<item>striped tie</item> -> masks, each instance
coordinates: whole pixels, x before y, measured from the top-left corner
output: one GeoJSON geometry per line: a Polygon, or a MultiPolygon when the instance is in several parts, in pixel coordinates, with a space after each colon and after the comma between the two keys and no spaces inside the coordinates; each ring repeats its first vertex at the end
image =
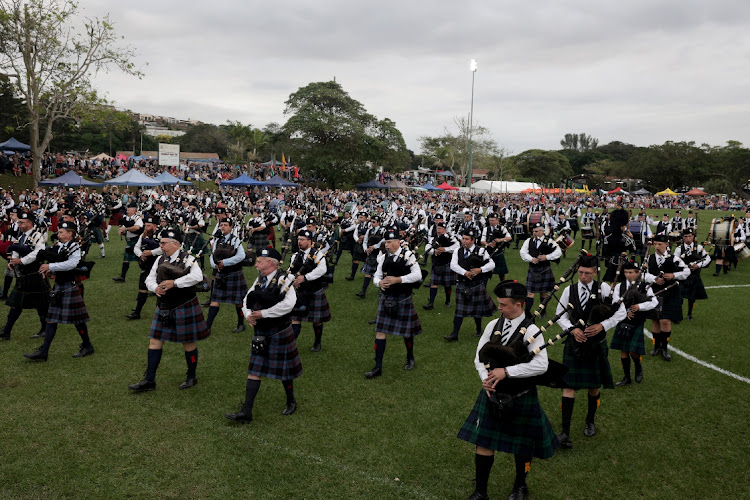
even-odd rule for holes
{"type": "Polygon", "coordinates": [[[505,322],[502,333],[502,337],[501,340],[503,345],[506,345],[511,335],[511,330],[512,324],[511,320],[506,319],[505,322]]]}
{"type": "Polygon", "coordinates": [[[581,292],[580,298],[581,308],[585,310],[589,297],[589,290],[588,288],[585,284],[581,292]]]}

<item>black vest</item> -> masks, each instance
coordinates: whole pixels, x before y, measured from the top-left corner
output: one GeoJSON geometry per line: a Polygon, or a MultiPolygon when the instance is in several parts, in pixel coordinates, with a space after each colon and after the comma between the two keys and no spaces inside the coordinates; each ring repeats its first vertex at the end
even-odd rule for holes
{"type": "MultiPolygon", "coordinates": [[[[282,286],[279,281],[281,277],[287,276],[287,280],[293,279],[277,270],[276,276],[267,285],[265,289],[261,289],[261,285],[260,278],[256,285],[250,290],[246,297],[245,302],[246,307],[251,310],[261,310],[270,308],[282,301],[286,294],[285,290],[286,286],[282,286]]],[[[285,315],[277,318],[261,318],[257,320],[255,327],[256,333],[262,332],[275,333],[288,327],[290,323],[290,314],[285,315]]]]}
{"type": "Polygon", "coordinates": [[[591,283],[590,296],[584,309],[581,305],[578,284],[578,282],[570,286],[568,301],[573,306],[573,310],[568,313],[571,323],[575,324],[581,319],[586,323],[593,307],[602,303],[600,293],[600,283],[595,280],[591,283]]]}
{"type": "MultiPolygon", "coordinates": [[[[384,276],[402,277],[409,274],[410,270],[410,267],[405,259],[404,250],[394,261],[392,256],[386,252],[382,268],[384,276]]],[[[410,295],[413,288],[412,284],[400,283],[398,284],[394,284],[387,288],[384,292],[385,295],[391,296],[410,295]]]]}
{"type": "MultiPolygon", "coordinates": [[[[648,301],[648,296],[646,290],[647,285],[643,280],[635,287],[634,291],[632,286],[629,291],[626,288],[628,282],[624,281],[619,284],[619,294],[622,299],[626,311],[633,305],[648,301]]],[[[625,318],[622,322],[638,326],[643,324],[647,318],[646,317],[647,312],[638,311],[633,317],[632,319],[625,318]]]]}
{"type": "MultiPolygon", "coordinates": [[[[675,264],[671,254],[667,254],[661,268],[657,264],[656,254],[649,255],[648,264],[648,272],[657,277],[661,272],[666,273],[675,273],[681,271],[683,268],[675,264]]],[[[670,283],[667,280],[663,285],[654,284],[652,285],[652,289],[655,293],[667,287],[670,283]]],[[[664,293],[665,297],[677,296],[679,289],[678,287],[674,287],[664,293]]]]}
{"type": "MultiPolygon", "coordinates": [[[[554,251],[554,247],[551,244],[549,238],[545,236],[537,249],[536,244],[536,239],[532,238],[528,240],[528,252],[533,258],[537,258],[541,255],[549,255],[554,251]]],[[[537,263],[529,263],[529,267],[536,269],[542,268],[550,266],[550,261],[545,260],[537,263]]]]}
{"type": "MultiPolygon", "coordinates": [[[[470,252],[468,258],[465,255],[465,248],[462,246],[457,250],[458,254],[458,262],[459,266],[468,271],[474,268],[481,268],[486,262],[479,254],[479,246],[475,245],[474,250],[470,252]]],[[[479,283],[478,279],[470,280],[462,275],[458,275],[458,280],[464,282],[479,283]]]]}
{"type": "MultiPolygon", "coordinates": [[[[295,275],[302,275],[307,274],[317,267],[315,260],[315,249],[311,248],[307,257],[302,249],[294,255],[294,261],[289,270],[290,274],[295,275]]],[[[299,290],[306,291],[319,291],[324,285],[323,277],[311,281],[306,280],[300,285],[299,290]]]]}
{"type": "MultiPolygon", "coordinates": [[[[157,277],[157,284],[167,280],[174,280],[187,275],[190,271],[190,267],[186,266],[187,253],[180,251],[178,258],[174,263],[170,263],[167,256],[163,255],[158,258],[157,277]]],[[[163,296],[158,299],[159,307],[165,309],[173,309],[191,300],[197,296],[193,286],[184,288],[173,287],[166,292],[163,296]]]]}
{"type": "MultiPolygon", "coordinates": [[[[451,246],[454,240],[446,233],[433,239],[433,248],[438,248],[442,247],[446,248],[451,246]]],[[[448,252],[443,252],[442,254],[433,257],[433,264],[436,266],[442,266],[449,265],[452,257],[452,254],[448,252]]]]}

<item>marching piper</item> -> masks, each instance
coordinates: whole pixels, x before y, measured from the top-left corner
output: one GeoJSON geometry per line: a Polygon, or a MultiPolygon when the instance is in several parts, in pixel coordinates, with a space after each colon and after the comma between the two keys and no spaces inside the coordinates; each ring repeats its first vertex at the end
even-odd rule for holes
{"type": "Polygon", "coordinates": [[[143,228],[143,222],[137,211],[137,203],[130,203],[127,207],[125,216],[120,221],[121,226],[118,230],[119,236],[124,236],[126,240],[126,246],[124,251],[122,267],[120,276],[111,279],[116,282],[124,282],[131,262],[137,262],[138,258],[134,252],[134,246],[143,228]]]}
{"type": "Polygon", "coordinates": [[[147,215],[144,219],[144,231],[139,237],[134,246],[134,252],[138,259],[138,263],[141,270],[139,277],[138,290],[138,294],[136,302],[136,307],[131,313],[126,315],[127,320],[135,320],[140,319],[140,314],[148,298],[148,290],[146,284],[146,279],[157,257],[162,254],[159,244],[157,233],[160,223],[159,217],[153,215],[147,215]]]}
{"type": "Polygon", "coordinates": [[[211,330],[213,322],[219,311],[220,303],[229,303],[235,306],[237,321],[233,333],[238,333],[245,330],[244,317],[242,310],[242,304],[248,290],[246,281],[243,272],[243,262],[246,256],[241,239],[233,234],[234,225],[232,219],[226,218],[220,222],[220,236],[211,240],[212,253],[210,257],[210,266],[216,270],[211,289],[210,305],[206,322],[207,326],[211,330]]]}
{"type": "Polygon", "coordinates": [[[531,314],[535,296],[538,292],[542,300],[551,292],[555,284],[550,262],[558,260],[562,256],[562,252],[558,245],[544,233],[545,229],[543,223],[537,222],[533,228],[533,237],[524,241],[520,251],[521,259],[529,264],[526,283],[527,290],[526,309],[527,314],[531,314]]]}
{"type": "Polygon", "coordinates": [[[292,312],[292,328],[296,340],[300,334],[302,320],[313,323],[314,341],[311,352],[320,352],[323,332],[323,323],[331,320],[330,307],[326,296],[325,281],[324,277],[327,271],[326,255],[327,249],[321,249],[313,244],[314,235],[308,230],[301,230],[297,235],[299,249],[291,258],[289,271],[294,277],[294,285],[297,290],[297,301],[292,312]]]}
{"type": "Polygon", "coordinates": [[[512,238],[506,227],[500,223],[500,219],[497,213],[488,214],[488,225],[484,228],[480,239],[481,245],[487,248],[489,255],[495,263],[495,267],[492,273],[498,275],[501,281],[505,281],[505,275],[509,272],[505,257],[505,247],[510,245],[512,238]]]}
{"type": "Polygon", "coordinates": [[[433,256],[431,265],[429,302],[422,307],[426,310],[430,310],[434,308],[434,302],[437,296],[438,286],[443,285],[445,294],[445,307],[450,307],[452,288],[457,282],[457,274],[451,269],[450,265],[452,258],[454,252],[460,248],[460,244],[455,238],[448,234],[445,222],[440,219],[435,223],[436,231],[436,235],[425,245],[425,252],[433,256]]]}
{"type": "Polygon", "coordinates": [[[688,304],[687,315],[688,320],[693,320],[693,310],[696,300],[707,300],[708,296],[701,278],[701,269],[709,266],[711,262],[711,258],[701,245],[695,242],[695,231],[691,228],[685,228],[682,233],[683,242],[674,249],[674,256],[680,259],[690,269],[690,275],[685,279],[680,282],[680,291],[682,298],[687,300],[688,304]]]}

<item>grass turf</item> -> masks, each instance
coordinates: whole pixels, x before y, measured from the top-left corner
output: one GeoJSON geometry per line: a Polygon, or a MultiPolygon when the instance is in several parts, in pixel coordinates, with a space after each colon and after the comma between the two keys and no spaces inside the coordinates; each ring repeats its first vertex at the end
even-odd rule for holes
{"type": "MultiPolygon", "coordinates": [[[[402,340],[389,336],[382,378],[366,381],[362,374],[372,367],[374,330],[366,321],[375,317],[377,293],[371,285],[366,301],[353,296],[361,288],[362,274],[352,283],[343,279],[350,271],[350,258],[345,253],[328,294],[334,320],[325,325],[322,352],[311,354],[312,326],[304,322],[299,344],[305,374],[294,383],[300,410],[291,417],[281,417],[285,397],[279,381],[264,380],[255,405],[253,424],[240,426],[223,419],[223,413],[235,411],[242,401],[251,330],[233,335],[235,316],[230,306],[222,306],[210,338],[199,344],[198,386],[188,391],[176,390],[186,371],[181,346],[167,343],[157,377],[158,390],[145,394],[130,394],[126,386],[140,379],[145,366],[147,335],[155,303],[151,297],[139,322],[123,318],[135,304],[138,267],[132,266],[125,285],[111,282],[119,272],[123,243],[113,234],[105,260],[98,260],[92,279],[86,282],[86,300],[92,319],[88,327],[97,353],[88,358],[71,359],[80,341],[72,326],[60,325],[47,363],[28,363],[20,354],[37,348],[39,341],[27,337],[39,328],[35,311],[25,311],[14,329],[12,339],[0,345],[0,424],[3,434],[0,458],[0,497],[5,498],[465,498],[472,491],[473,447],[454,437],[470,410],[480,386],[472,361],[476,345],[472,320],[464,321],[459,343],[447,344],[441,339],[451,328],[454,308],[444,309],[441,288],[433,311],[422,311],[429,290],[421,287],[415,298],[425,333],[415,340],[416,370],[404,372],[405,351],[402,340]]],[[[747,452],[748,385],[674,355],[671,363],[645,356],[643,384],[604,392],[597,418],[598,435],[590,439],[582,436],[586,397],[579,394],[573,417],[573,450],[559,450],[549,461],[535,460],[528,480],[533,499],[631,498],[748,498],[750,487],[743,479],[747,452]]],[[[697,302],[693,320],[673,327],[673,345],[697,357],[749,378],[750,364],[741,343],[748,317],[746,288],[708,289],[709,300],[697,302]]],[[[490,480],[490,496],[500,499],[509,493],[513,478],[512,457],[498,453],[490,480]]],[[[702,273],[706,286],[750,283],[750,266],[745,262],[727,276],[712,277],[713,265],[702,273]]],[[[560,424],[560,391],[541,387],[540,402],[557,430],[560,424]]],[[[526,268],[514,249],[507,252],[511,278],[525,280],[526,268]]],[[[615,380],[622,377],[618,352],[609,352],[615,380]]],[[[703,213],[699,239],[708,232],[708,214],[703,213]]],[[[554,269],[558,276],[569,264],[575,252],[554,269]]],[[[553,359],[562,359],[561,346],[548,350],[553,359]]],[[[256,271],[245,270],[250,281],[256,271]]]]}

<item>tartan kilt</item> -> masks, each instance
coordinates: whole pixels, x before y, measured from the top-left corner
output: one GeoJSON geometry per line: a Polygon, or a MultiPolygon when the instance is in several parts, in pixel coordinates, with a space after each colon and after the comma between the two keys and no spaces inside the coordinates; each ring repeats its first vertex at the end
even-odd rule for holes
{"type": "Polygon", "coordinates": [[[227,275],[217,274],[211,289],[211,302],[228,303],[237,305],[241,305],[248,290],[247,282],[241,269],[227,275]],[[224,284],[221,288],[217,286],[217,279],[222,279],[224,284]]]}
{"type": "Polygon", "coordinates": [[[362,245],[358,243],[354,243],[351,251],[352,255],[352,259],[358,261],[366,261],[367,255],[362,245]]]}
{"type": "Polygon", "coordinates": [[[598,344],[598,348],[591,360],[586,360],[580,361],[575,359],[572,353],[572,342],[569,336],[565,343],[563,358],[563,363],[569,369],[567,373],[564,377],[564,387],[576,390],[581,389],[599,388],[602,387],[611,389],[615,388],[612,374],[608,359],[608,347],[606,341],[603,341],[598,344]]]}
{"type": "Polygon", "coordinates": [[[13,308],[30,309],[47,309],[50,286],[48,281],[39,274],[35,274],[16,279],[16,285],[10,293],[6,301],[6,305],[13,308]],[[23,286],[19,288],[19,280],[23,286]]]}
{"type": "Polygon", "coordinates": [[[638,242],[636,242],[636,248],[635,255],[641,257],[645,257],[648,248],[645,244],[638,242]]]}
{"type": "Polygon", "coordinates": [[[202,310],[197,297],[193,297],[192,299],[173,309],[173,324],[165,327],[159,319],[159,315],[161,308],[158,303],[149,333],[149,337],[158,340],[170,342],[190,343],[205,339],[211,334],[205,322],[202,310]]]}
{"type": "Polygon", "coordinates": [[[717,245],[714,251],[713,258],[716,260],[722,259],[725,263],[737,263],[737,258],[736,253],[732,245],[722,246],[724,245],[717,245]]]}
{"type": "Polygon", "coordinates": [[[449,263],[443,266],[439,266],[435,265],[435,260],[433,259],[430,276],[431,282],[432,285],[441,286],[455,286],[457,283],[457,274],[451,270],[449,263]]]}
{"type": "Polygon", "coordinates": [[[291,325],[271,336],[267,336],[267,352],[262,355],[250,354],[248,368],[248,375],[283,380],[288,380],[299,377],[302,373],[301,361],[291,325]]]}
{"type": "Polygon", "coordinates": [[[123,256],[123,262],[135,262],[139,261],[139,257],[136,256],[134,252],[134,246],[137,242],[138,238],[131,238],[133,239],[126,238],[126,245],[125,250],[123,256]]]}
{"type": "Polygon", "coordinates": [[[384,310],[383,302],[384,302],[386,295],[381,293],[378,304],[375,328],[377,332],[403,337],[415,336],[422,333],[421,323],[413,303],[411,295],[400,295],[395,297],[398,301],[398,312],[395,317],[389,316],[384,310]]]}
{"type": "Polygon", "coordinates": [[[308,311],[306,315],[302,316],[296,316],[292,313],[292,320],[297,321],[303,321],[317,323],[327,322],[331,320],[330,307],[325,292],[324,288],[313,293],[312,298],[307,308],[308,311]]]}
{"type": "Polygon", "coordinates": [[[261,232],[257,232],[250,236],[248,244],[248,248],[256,252],[256,253],[265,248],[269,246],[268,234],[261,232]]]}
{"type": "Polygon", "coordinates": [[[120,221],[123,217],[123,213],[119,211],[114,213],[113,213],[109,221],[109,226],[119,226],[120,221]]]}
{"type": "Polygon", "coordinates": [[[660,311],[658,311],[658,319],[662,320],[681,321],[683,320],[682,305],[682,298],[678,295],[676,296],[670,296],[664,297],[663,302],[660,299],[660,311]]]}
{"type": "Polygon", "coordinates": [[[11,269],[7,267],[7,264],[4,271],[4,276],[7,277],[15,277],[15,272],[11,269]]]}
{"type": "Polygon", "coordinates": [[[499,251],[493,254],[491,258],[495,264],[495,267],[492,274],[499,275],[505,275],[509,273],[509,269],[508,269],[504,253],[499,251]]]}
{"type": "Polygon", "coordinates": [[[497,311],[497,307],[490,297],[486,289],[486,284],[483,280],[478,284],[471,287],[467,286],[474,283],[468,283],[464,281],[458,281],[455,295],[456,301],[455,317],[489,317],[494,315],[497,311]]]}
{"type": "Polygon", "coordinates": [[[622,337],[620,324],[618,324],[613,335],[610,345],[611,349],[643,355],[645,354],[644,336],[644,325],[642,324],[635,328],[630,338],[622,337]]]}
{"type": "Polygon", "coordinates": [[[201,233],[188,233],[184,235],[184,247],[186,252],[190,252],[194,255],[198,253],[203,247],[205,243],[205,241],[201,233]]]}
{"type": "Polygon", "coordinates": [[[361,272],[367,275],[373,276],[375,273],[377,269],[377,261],[373,264],[369,262],[370,260],[371,259],[367,259],[362,267],[361,272]]]}
{"type": "Polygon", "coordinates": [[[457,437],[470,443],[489,449],[513,454],[544,459],[551,457],[559,444],[554,431],[550,422],[540,405],[536,388],[534,387],[527,393],[514,399],[514,405],[512,414],[507,421],[499,422],[494,419],[489,409],[489,400],[484,389],[481,389],[473,409],[460,430],[457,437]]]}
{"type": "Polygon", "coordinates": [[[355,244],[352,233],[346,233],[341,235],[339,242],[339,248],[343,251],[348,250],[353,252],[355,244]]]}
{"type": "Polygon", "coordinates": [[[689,300],[689,301],[702,300],[708,299],[708,296],[701,278],[700,274],[696,274],[680,282],[679,287],[682,298],[689,300]]]}
{"type": "Polygon", "coordinates": [[[55,306],[51,301],[48,309],[46,318],[48,323],[72,324],[74,325],[89,321],[89,316],[81,292],[80,287],[76,284],[72,286],[69,282],[62,285],[55,284],[53,291],[60,293],[62,296],[62,301],[61,306],[55,306]]]}
{"type": "Polygon", "coordinates": [[[551,291],[554,287],[555,281],[551,266],[534,269],[530,266],[527,275],[526,285],[528,293],[545,293],[551,291]]]}

